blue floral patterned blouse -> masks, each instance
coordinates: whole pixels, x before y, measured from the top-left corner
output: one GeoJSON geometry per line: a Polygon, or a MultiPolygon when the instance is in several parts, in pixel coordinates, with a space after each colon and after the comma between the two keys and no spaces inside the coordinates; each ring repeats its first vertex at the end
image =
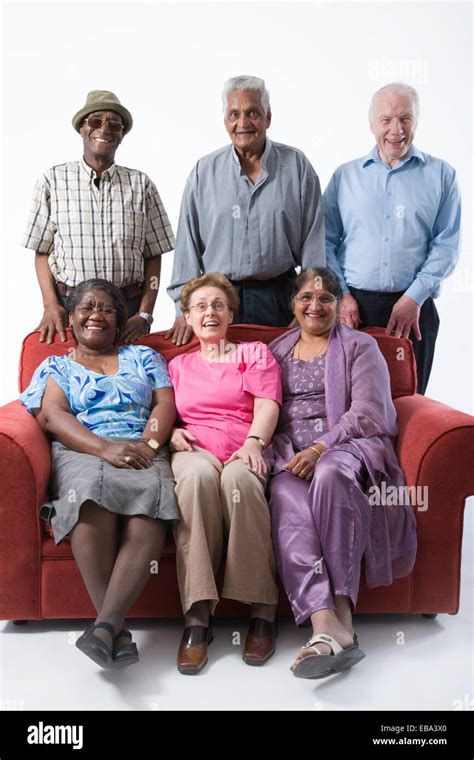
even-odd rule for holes
{"type": "Polygon", "coordinates": [[[119,371],[113,375],[105,375],[94,372],[84,367],[67,356],[50,356],[38,366],[28,387],[20,396],[20,401],[30,413],[40,408],[48,377],[52,377],[63,391],[74,415],[86,427],[99,436],[111,436],[131,438],[141,436],[151,412],[152,392],[157,389],[172,387],[165,359],[150,347],[134,346],[118,346],[119,371]]]}

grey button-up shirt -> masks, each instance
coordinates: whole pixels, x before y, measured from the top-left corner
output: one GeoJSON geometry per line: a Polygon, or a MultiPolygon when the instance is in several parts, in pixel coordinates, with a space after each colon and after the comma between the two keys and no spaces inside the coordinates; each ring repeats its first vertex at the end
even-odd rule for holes
{"type": "Polygon", "coordinates": [[[242,170],[237,153],[231,144],[199,160],[188,178],[183,196],[178,227],[172,277],[168,292],[176,304],[177,314],[181,314],[178,303],[181,289],[189,280],[206,272],[219,272],[234,280],[273,278],[296,266],[325,266],[324,226],[319,178],[303,152],[289,146],[272,142],[267,137],[259,176],[254,185],[242,170]]]}

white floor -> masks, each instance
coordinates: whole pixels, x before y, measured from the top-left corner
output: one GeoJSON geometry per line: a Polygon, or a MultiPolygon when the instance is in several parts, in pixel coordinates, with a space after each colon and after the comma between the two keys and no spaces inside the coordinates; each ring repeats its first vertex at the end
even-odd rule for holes
{"type": "Polygon", "coordinates": [[[440,615],[434,620],[416,616],[357,616],[355,622],[361,645],[368,656],[353,670],[319,681],[296,679],[289,670],[289,666],[308,633],[297,629],[290,619],[282,621],[276,654],[263,668],[248,667],[240,658],[239,633],[243,643],[246,627],[244,620],[217,621],[214,641],[209,649],[209,662],[200,675],[192,677],[180,675],[175,666],[176,651],[182,629],[180,620],[132,621],[134,636],[140,651],[141,662],[122,671],[102,671],[72,645],[87,621],[53,621],[31,622],[21,628],[9,622],[0,623],[1,709],[176,710],[212,709],[217,710],[445,710],[474,709],[473,664],[473,581],[472,550],[473,502],[467,505],[464,536],[461,608],[457,616],[440,615]]]}

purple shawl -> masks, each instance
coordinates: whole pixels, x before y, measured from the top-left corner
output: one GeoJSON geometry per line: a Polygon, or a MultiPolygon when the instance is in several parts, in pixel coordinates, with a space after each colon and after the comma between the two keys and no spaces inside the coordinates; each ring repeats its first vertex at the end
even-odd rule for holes
{"type": "MultiPolygon", "coordinates": [[[[325,396],[328,431],[315,439],[330,449],[349,442],[356,447],[366,466],[369,476],[368,486],[380,486],[383,480],[389,486],[404,487],[405,480],[394,450],[393,439],[397,434],[396,412],[391,396],[388,368],[375,340],[372,336],[337,323],[331,330],[326,357],[325,396]]],[[[394,578],[406,575],[412,570],[416,551],[416,520],[411,505],[374,506],[369,544],[364,555],[367,585],[388,585],[394,578]]],[[[274,356],[280,363],[293,349],[301,333],[299,326],[273,341],[269,346],[274,356]]],[[[287,462],[295,453],[287,436],[280,436],[276,432],[272,446],[267,449],[269,466],[282,457],[287,462]]]]}

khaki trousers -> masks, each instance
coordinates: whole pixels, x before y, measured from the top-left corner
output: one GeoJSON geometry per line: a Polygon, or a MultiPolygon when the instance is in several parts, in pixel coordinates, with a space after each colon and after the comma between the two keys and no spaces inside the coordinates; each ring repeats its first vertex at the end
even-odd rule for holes
{"type": "Polygon", "coordinates": [[[242,460],[236,460],[225,466],[209,451],[196,447],[193,452],[177,452],[172,455],[171,464],[176,483],[176,492],[181,519],[174,532],[177,549],[177,574],[182,606],[184,615],[196,601],[209,600],[212,615],[219,600],[215,579],[222,555],[224,539],[227,539],[227,556],[222,596],[250,604],[277,604],[276,565],[272,546],[270,516],[264,490],[267,478],[256,475],[242,460]]]}

